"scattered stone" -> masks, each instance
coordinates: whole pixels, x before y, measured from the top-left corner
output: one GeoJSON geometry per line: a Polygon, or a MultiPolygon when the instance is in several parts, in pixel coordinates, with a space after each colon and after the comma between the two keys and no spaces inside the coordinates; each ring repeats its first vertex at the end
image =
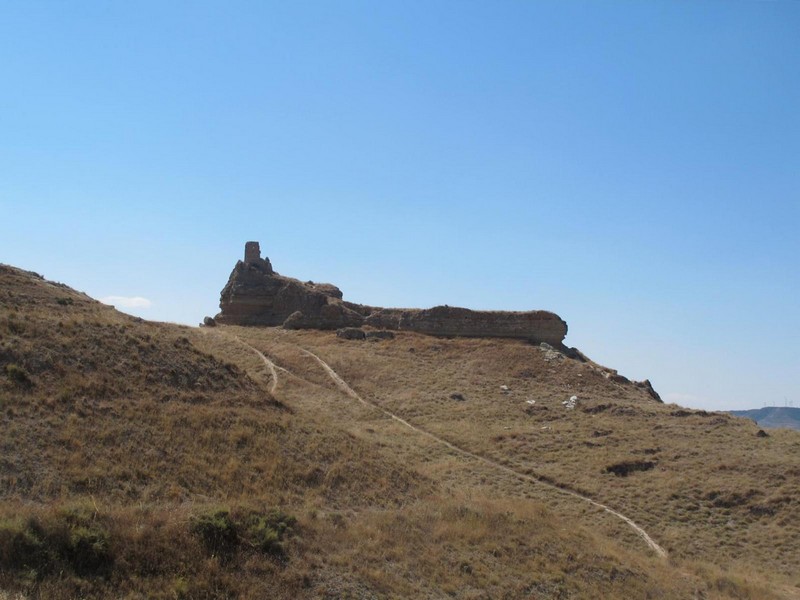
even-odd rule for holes
{"type": "Polygon", "coordinates": [[[544,358],[545,362],[548,362],[562,360],[564,357],[564,355],[560,353],[553,350],[549,350],[545,353],[544,358]]]}
{"type": "Polygon", "coordinates": [[[213,317],[207,316],[203,318],[203,325],[207,327],[213,327],[217,325],[216,321],[213,317]]]}
{"type": "Polygon", "coordinates": [[[460,401],[464,401],[466,400],[462,393],[453,393],[448,397],[453,400],[460,401]]]}
{"type": "Polygon", "coordinates": [[[756,436],[760,438],[764,438],[769,437],[769,433],[768,435],[763,429],[760,429],[756,434],[756,436]]]}
{"type": "Polygon", "coordinates": [[[337,330],[336,335],[340,338],[350,340],[363,340],[367,337],[363,330],[356,328],[343,328],[337,330]]]}
{"type": "Polygon", "coordinates": [[[578,397],[574,395],[567,400],[562,401],[562,405],[568,410],[572,410],[575,408],[578,401],[578,397]]]}
{"type": "Polygon", "coordinates": [[[539,348],[544,354],[544,361],[549,362],[555,360],[560,360],[566,357],[562,353],[555,350],[553,346],[545,342],[539,343],[539,348]]]}
{"type": "Polygon", "coordinates": [[[501,392],[507,394],[510,392],[510,389],[506,384],[500,386],[500,388],[501,392]]]}

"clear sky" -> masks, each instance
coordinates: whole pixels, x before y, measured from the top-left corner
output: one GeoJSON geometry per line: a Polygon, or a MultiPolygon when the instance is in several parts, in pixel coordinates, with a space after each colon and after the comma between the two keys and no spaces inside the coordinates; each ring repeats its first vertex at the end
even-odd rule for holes
{"type": "Polygon", "coordinates": [[[696,407],[730,409],[800,401],[800,1],[486,1],[76,2],[25,1],[0,3],[0,261],[27,268],[98,297],[140,298],[129,311],[147,318],[195,324],[218,309],[219,293],[247,240],[258,240],[279,273],[338,284],[348,300],[386,306],[426,307],[444,303],[479,309],[552,309],[570,324],[566,342],[632,379],[650,378],[665,400],[696,407]]]}

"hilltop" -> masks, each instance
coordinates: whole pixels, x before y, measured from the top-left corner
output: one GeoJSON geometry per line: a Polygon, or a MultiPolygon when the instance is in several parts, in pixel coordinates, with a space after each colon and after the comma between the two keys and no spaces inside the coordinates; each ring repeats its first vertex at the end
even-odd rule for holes
{"type": "Polygon", "coordinates": [[[282,326],[289,329],[331,329],[366,326],[383,329],[409,331],[444,336],[496,337],[519,338],[560,346],[567,332],[566,322],[552,312],[540,310],[530,311],[475,311],[459,307],[439,306],[429,309],[400,309],[375,307],[344,301],[342,291],[336,285],[301,281],[275,273],[269,258],[261,258],[260,243],[251,241],[245,244],[244,261],[238,261],[221,293],[220,312],[213,322],[235,325],[282,326]]]}
{"type": "Polygon", "coordinates": [[[518,339],[437,337],[396,329],[392,338],[346,339],[326,330],[221,325],[199,328],[147,322],[123,314],[65,286],[12,267],[0,266],[0,425],[3,431],[0,485],[0,588],[30,597],[293,598],[778,598],[798,596],[800,435],[778,430],[763,438],[754,422],[724,414],[689,410],[657,401],[651,389],[567,349],[518,339]]]}

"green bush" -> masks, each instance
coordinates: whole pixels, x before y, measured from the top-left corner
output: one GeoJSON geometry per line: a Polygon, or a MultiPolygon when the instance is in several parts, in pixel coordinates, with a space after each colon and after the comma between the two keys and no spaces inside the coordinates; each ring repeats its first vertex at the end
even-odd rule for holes
{"type": "Polygon", "coordinates": [[[0,564],[14,570],[22,570],[34,572],[38,575],[42,571],[51,563],[51,556],[41,528],[34,519],[25,524],[18,522],[6,522],[0,523],[0,564]]]}
{"type": "Polygon", "coordinates": [[[25,522],[10,522],[0,523],[0,567],[33,572],[38,576],[52,570],[63,570],[66,566],[80,576],[98,575],[107,572],[113,563],[113,557],[110,551],[109,534],[98,522],[75,521],[72,514],[63,513],[44,522],[32,518],[25,522]]]}
{"type": "Polygon", "coordinates": [[[198,536],[205,549],[211,554],[225,559],[230,557],[235,551],[239,541],[237,530],[235,525],[231,519],[229,511],[219,510],[211,514],[202,515],[193,519],[191,529],[194,534],[198,536]]]}
{"type": "Polygon", "coordinates": [[[76,527],[69,532],[68,542],[64,550],[64,556],[78,575],[94,575],[107,571],[113,562],[109,549],[109,537],[107,532],[95,526],[96,527],[76,527]]]}
{"type": "Polygon", "coordinates": [[[272,511],[263,516],[257,513],[251,513],[246,520],[247,526],[247,538],[250,543],[265,553],[280,556],[284,556],[284,548],[282,542],[285,536],[290,535],[296,522],[295,518],[286,515],[278,511],[272,511]]]}
{"type": "Polygon", "coordinates": [[[218,510],[214,512],[198,516],[193,519],[191,529],[192,533],[198,536],[207,552],[224,560],[230,559],[240,545],[248,546],[274,556],[284,556],[285,552],[283,542],[285,537],[292,533],[292,528],[296,523],[296,519],[279,511],[271,511],[266,514],[252,511],[235,519],[228,510],[218,510]]]}

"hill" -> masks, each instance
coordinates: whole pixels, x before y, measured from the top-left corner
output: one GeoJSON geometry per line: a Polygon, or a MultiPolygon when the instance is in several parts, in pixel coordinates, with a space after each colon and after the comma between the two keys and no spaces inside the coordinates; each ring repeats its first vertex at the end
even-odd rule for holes
{"type": "Polygon", "coordinates": [[[767,428],[787,428],[796,430],[800,430],[800,408],[788,407],[764,407],[760,409],[729,411],[731,414],[753,420],[761,426],[767,428]]]}
{"type": "Polygon", "coordinates": [[[120,313],[62,285],[11,267],[0,265],[0,589],[26,597],[281,598],[768,598],[797,597],[799,434],[781,430],[759,438],[755,423],[723,414],[689,410],[657,402],[646,388],[584,358],[514,339],[448,339],[397,331],[393,339],[346,340],[329,331],[224,326],[197,328],[143,321],[120,313]]]}

